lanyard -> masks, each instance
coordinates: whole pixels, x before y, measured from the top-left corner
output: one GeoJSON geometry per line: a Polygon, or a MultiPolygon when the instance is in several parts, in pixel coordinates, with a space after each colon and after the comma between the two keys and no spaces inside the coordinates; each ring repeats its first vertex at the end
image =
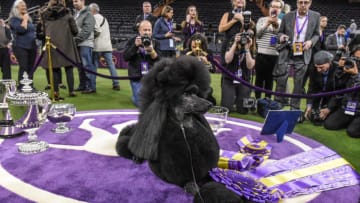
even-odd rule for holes
{"type": "Polygon", "coordinates": [[[194,25],[189,24],[191,25],[189,25],[190,29],[190,35],[193,35],[195,33],[196,29],[196,24],[194,25]]]}
{"type": "Polygon", "coordinates": [[[170,21],[168,22],[166,22],[168,28],[170,32],[174,31],[172,29],[172,22],[170,21]]]}
{"type": "Polygon", "coordinates": [[[306,15],[306,18],[304,22],[301,26],[300,28],[299,25],[300,27],[299,22],[299,18],[297,15],[296,20],[296,25],[297,39],[301,38],[300,37],[300,35],[304,28],[306,23],[307,23],[308,19],[308,15],[306,15]]]}

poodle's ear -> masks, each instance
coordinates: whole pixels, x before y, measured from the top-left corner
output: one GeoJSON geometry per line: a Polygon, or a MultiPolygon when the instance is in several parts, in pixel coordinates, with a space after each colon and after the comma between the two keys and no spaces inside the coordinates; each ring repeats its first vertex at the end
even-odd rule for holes
{"type": "Polygon", "coordinates": [[[139,120],[137,126],[134,133],[131,138],[128,146],[131,151],[135,156],[149,160],[156,160],[158,155],[158,144],[161,136],[162,128],[166,120],[167,111],[166,109],[166,105],[160,103],[156,100],[154,100],[143,113],[139,116],[139,120]]]}
{"type": "Polygon", "coordinates": [[[190,84],[192,85],[187,86],[184,91],[187,93],[196,94],[198,93],[199,89],[200,88],[196,85],[194,84],[190,84]]]}

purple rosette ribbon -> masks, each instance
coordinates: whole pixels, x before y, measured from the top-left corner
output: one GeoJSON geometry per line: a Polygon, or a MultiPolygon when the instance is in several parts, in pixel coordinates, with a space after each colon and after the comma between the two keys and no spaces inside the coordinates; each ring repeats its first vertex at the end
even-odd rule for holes
{"type": "MultiPolygon", "coordinates": [[[[277,202],[284,198],[289,198],[340,188],[360,184],[360,175],[353,169],[349,163],[333,151],[323,146],[276,161],[267,164],[247,171],[243,171],[219,168],[215,168],[210,172],[210,176],[216,181],[224,184],[227,188],[244,197],[255,202],[277,202]]],[[[227,151],[224,155],[230,155],[227,151]]]]}

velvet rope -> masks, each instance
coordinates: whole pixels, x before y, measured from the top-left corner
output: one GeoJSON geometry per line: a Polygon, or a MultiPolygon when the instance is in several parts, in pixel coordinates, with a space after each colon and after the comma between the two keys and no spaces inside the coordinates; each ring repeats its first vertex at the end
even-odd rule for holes
{"type": "Polygon", "coordinates": [[[29,74],[31,77],[31,79],[34,73],[37,69],[41,61],[44,56],[45,51],[44,53],[43,51],[32,68],[30,73],[29,74]]]}
{"type": "Polygon", "coordinates": [[[351,88],[333,91],[329,92],[325,92],[313,94],[293,94],[276,92],[265,89],[260,87],[254,86],[250,83],[246,81],[241,78],[236,77],[234,73],[231,73],[228,69],[224,67],[217,61],[212,57],[208,57],[208,60],[216,66],[225,74],[233,79],[238,81],[245,86],[246,86],[257,91],[266,92],[264,93],[271,94],[277,96],[283,97],[300,98],[309,98],[320,97],[331,96],[348,93],[360,90],[360,86],[356,86],[351,88]]]}
{"type": "Polygon", "coordinates": [[[90,70],[85,67],[80,63],[75,62],[75,61],[70,58],[64,53],[56,47],[54,47],[55,50],[67,60],[73,64],[75,66],[82,69],[87,72],[98,76],[101,77],[108,79],[117,80],[126,80],[139,79],[142,77],[140,76],[132,76],[130,77],[126,76],[122,76],[114,77],[98,73],[94,71],[90,70]]]}

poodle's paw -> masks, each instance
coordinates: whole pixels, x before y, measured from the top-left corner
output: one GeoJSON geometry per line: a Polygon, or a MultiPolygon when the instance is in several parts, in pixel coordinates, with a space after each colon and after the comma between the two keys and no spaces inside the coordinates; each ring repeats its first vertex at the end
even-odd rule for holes
{"type": "Polygon", "coordinates": [[[197,195],[195,194],[199,193],[199,189],[198,185],[194,182],[189,182],[185,184],[184,188],[185,192],[190,193],[188,194],[197,195]]]}
{"type": "Polygon", "coordinates": [[[241,197],[225,187],[224,185],[216,182],[211,182],[204,184],[200,189],[200,193],[196,194],[193,201],[195,203],[242,203],[244,202],[242,198],[241,197]]]}
{"type": "Polygon", "coordinates": [[[120,136],[131,136],[133,133],[136,127],[136,124],[131,124],[133,125],[129,125],[122,129],[119,135],[120,136]]]}
{"type": "Polygon", "coordinates": [[[128,145],[130,138],[129,136],[123,136],[119,135],[116,145],[116,152],[122,157],[129,159],[133,159],[133,153],[129,150],[128,145]]]}

